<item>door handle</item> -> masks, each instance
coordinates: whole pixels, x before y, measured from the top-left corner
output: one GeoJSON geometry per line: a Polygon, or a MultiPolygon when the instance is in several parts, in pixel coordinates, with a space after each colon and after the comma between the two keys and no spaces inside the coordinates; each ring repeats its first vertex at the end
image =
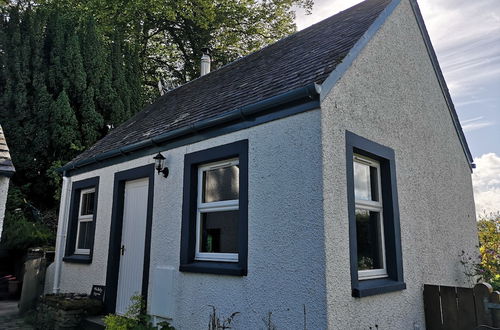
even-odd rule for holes
{"type": "Polygon", "coordinates": [[[123,256],[125,251],[125,247],[123,244],[120,249],[121,255],[123,256]]]}

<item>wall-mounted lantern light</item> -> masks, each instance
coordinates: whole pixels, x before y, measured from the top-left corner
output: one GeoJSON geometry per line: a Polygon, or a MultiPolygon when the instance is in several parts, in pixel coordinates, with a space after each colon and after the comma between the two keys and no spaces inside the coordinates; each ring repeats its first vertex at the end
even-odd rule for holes
{"type": "Polygon", "coordinates": [[[168,167],[165,166],[165,158],[160,152],[154,157],[155,163],[155,167],[158,172],[158,174],[163,173],[164,178],[168,177],[169,172],[168,167]]]}

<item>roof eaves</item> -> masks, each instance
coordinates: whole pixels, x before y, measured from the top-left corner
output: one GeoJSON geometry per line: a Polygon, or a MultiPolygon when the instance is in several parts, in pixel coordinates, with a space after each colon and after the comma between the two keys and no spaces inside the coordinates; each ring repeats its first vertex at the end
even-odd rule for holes
{"type": "Polygon", "coordinates": [[[71,162],[58,169],[58,173],[63,173],[98,163],[123,155],[127,155],[133,152],[151,147],[156,147],[183,136],[197,134],[204,130],[225,125],[232,122],[250,120],[255,116],[278,109],[289,104],[303,100],[318,100],[321,89],[317,83],[312,83],[303,87],[297,88],[279,95],[274,96],[240,108],[234,109],[218,116],[208,118],[174,130],[166,132],[160,135],[102,153],[102,154],[80,160],[75,162],[71,162]]]}

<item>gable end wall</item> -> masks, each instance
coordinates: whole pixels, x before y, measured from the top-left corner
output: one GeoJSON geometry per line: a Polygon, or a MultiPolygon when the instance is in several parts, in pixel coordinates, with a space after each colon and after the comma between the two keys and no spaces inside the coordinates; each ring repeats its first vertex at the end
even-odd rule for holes
{"type": "Polygon", "coordinates": [[[414,323],[424,327],[422,284],[465,285],[465,280],[459,257],[460,250],[473,251],[477,242],[473,194],[469,167],[415,18],[409,0],[403,0],[355,60],[322,103],[322,127],[324,183],[325,238],[327,261],[326,274],[329,329],[367,329],[376,325],[383,329],[413,329],[414,323]],[[407,290],[361,298],[353,298],[351,294],[345,161],[345,134],[347,130],[395,150],[404,276],[407,290]]]}

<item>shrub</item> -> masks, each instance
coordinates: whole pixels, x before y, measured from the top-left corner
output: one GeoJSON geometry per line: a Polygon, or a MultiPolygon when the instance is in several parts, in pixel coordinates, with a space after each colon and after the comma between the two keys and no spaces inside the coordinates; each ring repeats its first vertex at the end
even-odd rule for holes
{"type": "Polygon", "coordinates": [[[129,307],[126,313],[122,316],[114,314],[109,314],[105,317],[104,322],[106,326],[106,329],[113,330],[157,330],[176,330],[167,322],[162,322],[157,325],[159,326],[153,326],[150,316],[145,313],[145,303],[143,297],[140,295],[136,295],[131,297],[132,304],[129,307]]]}
{"type": "Polygon", "coordinates": [[[479,243],[479,255],[475,256],[471,256],[462,251],[460,262],[464,268],[464,272],[472,287],[475,283],[482,282],[487,282],[491,284],[494,290],[500,291],[500,212],[482,215],[477,223],[479,243]]]}
{"type": "Polygon", "coordinates": [[[45,221],[49,222],[49,218],[56,218],[56,214],[43,214],[26,200],[26,196],[18,186],[10,185],[7,199],[5,216],[2,235],[0,243],[1,247],[14,250],[25,250],[32,247],[47,246],[53,245],[55,240],[55,225],[53,231],[47,226],[45,221]]]}
{"type": "Polygon", "coordinates": [[[3,227],[1,246],[10,249],[26,250],[27,248],[41,246],[47,246],[52,244],[54,240],[54,235],[48,227],[38,222],[29,221],[22,212],[16,212],[10,213],[10,212],[5,215],[4,229],[3,227]]]}

